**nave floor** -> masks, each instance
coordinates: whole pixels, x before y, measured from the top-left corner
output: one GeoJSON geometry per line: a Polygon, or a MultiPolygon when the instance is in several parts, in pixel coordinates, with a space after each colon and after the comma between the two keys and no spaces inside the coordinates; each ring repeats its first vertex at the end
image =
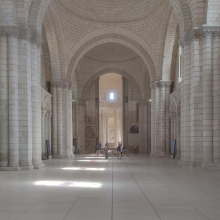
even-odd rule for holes
{"type": "Polygon", "coordinates": [[[71,159],[54,159],[46,162],[46,168],[38,170],[14,172],[0,171],[0,220],[114,220],[208,220],[220,220],[220,171],[211,171],[183,169],[178,166],[176,160],[157,158],[151,158],[141,155],[125,157],[120,161],[115,157],[106,160],[102,158],[94,158],[90,155],[81,155],[71,159]]]}

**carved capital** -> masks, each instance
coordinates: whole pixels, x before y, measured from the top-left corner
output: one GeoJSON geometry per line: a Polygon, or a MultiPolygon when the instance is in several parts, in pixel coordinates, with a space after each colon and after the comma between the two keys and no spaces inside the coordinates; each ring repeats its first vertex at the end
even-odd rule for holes
{"type": "Polygon", "coordinates": [[[42,47],[41,46],[43,42],[42,38],[40,33],[36,32],[32,32],[31,36],[31,40],[33,44],[37,44],[38,47],[42,47]]]}
{"type": "Polygon", "coordinates": [[[169,88],[171,84],[171,81],[160,81],[161,86],[166,88],[167,86],[169,88]]]}
{"type": "Polygon", "coordinates": [[[29,40],[30,42],[31,38],[31,32],[29,28],[19,28],[19,39],[24,40],[29,40]]]}
{"type": "Polygon", "coordinates": [[[18,38],[19,36],[19,28],[16,26],[1,26],[0,29],[0,36],[4,37],[2,36],[9,37],[13,37],[18,38]]]}
{"type": "Polygon", "coordinates": [[[220,38],[220,27],[208,26],[204,26],[200,28],[194,28],[187,33],[186,34],[184,38],[183,40],[183,38],[179,41],[179,45],[183,46],[189,44],[193,41],[200,41],[204,39],[209,39],[220,38]]]}

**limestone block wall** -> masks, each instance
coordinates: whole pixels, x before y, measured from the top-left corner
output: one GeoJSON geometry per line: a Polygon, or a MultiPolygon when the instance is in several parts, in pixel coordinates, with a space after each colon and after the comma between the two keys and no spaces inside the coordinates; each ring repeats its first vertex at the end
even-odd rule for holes
{"type": "Polygon", "coordinates": [[[41,133],[40,129],[41,125],[40,120],[41,93],[40,80],[40,48],[41,44],[39,35],[34,34],[27,28],[19,28],[16,26],[5,26],[0,28],[0,57],[1,67],[0,71],[1,97],[1,116],[0,121],[1,125],[0,140],[0,153],[1,151],[0,162],[1,170],[15,170],[39,168],[44,166],[41,159],[41,146],[40,142],[41,138],[41,133]]]}
{"type": "Polygon", "coordinates": [[[181,84],[177,90],[173,92],[170,97],[171,104],[170,109],[172,109],[171,116],[171,139],[177,139],[177,156],[181,158],[180,163],[183,167],[215,168],[219,167],[220,154],[219,139],[219,124],[220,120],[219,111],[219,85],[220,61],[219,57],[220,51],[219,28],[215,27],[204,26],[201,28],[196,28],[186,35],[185,41],[181,44],[183,53],[183,76],[181,84]],[[174,109],[172,103],[176,101],[176,106],[174,109]],[[177,94],[182,97],[177,98],[177,94]]]}

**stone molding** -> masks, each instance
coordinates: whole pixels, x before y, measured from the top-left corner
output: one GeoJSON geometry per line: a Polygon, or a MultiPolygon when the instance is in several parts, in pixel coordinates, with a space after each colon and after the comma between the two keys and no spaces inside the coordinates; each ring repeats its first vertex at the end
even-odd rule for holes
{"type": "Polygon", "coordinates": [[[200,41],[204,39],[211,39],[220,38],[220,27],[214,26],[213,27],[209,26],[204,26],[200,28],[194,28],[187,33],[186,33],[185,37],[179,40],[179,45],[182,47],[184,47],[184,45],[188,45],[193,41],[200,41]]]}
{"type": "Polygon", "coordinates": [[[22,40],[27,40],[34,44],[37,44],[38,47],[41,47],[42,41],[41,34],[37,32],[31,32],[31,30],[29,28],[16,26],[0,26],[0,37],[13,37],[22,40]]]}

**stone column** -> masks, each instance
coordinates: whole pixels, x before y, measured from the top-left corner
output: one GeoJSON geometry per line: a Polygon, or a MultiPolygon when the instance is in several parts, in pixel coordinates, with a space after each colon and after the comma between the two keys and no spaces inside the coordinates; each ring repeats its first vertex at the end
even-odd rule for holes
{"type": "Polygon", "coordinates": [[[20,169],[19,164],[19,125],[18,110],[19,112],[18,105],[18,42],[17,37],[16,37],[12,35],[8,37],[8,60],[9,64],[8,66],[9,70],[8,74],[9,84],[9,166],[14,170],[18,170],[20,169]]]}
{"type": "Polygon", "coordinates": [[[176,127],[177,134],[177,138],[175,139],[177,139],[176,143],[177,147],[177,153],[176,158],[179,159],[180,159],[181,155],[181,148],[180,133],[181,132],[180,128],[181,124],[180,126],[181,121],[180,120],[181,116],[180,112],[177,112],[176,117],[176,121],[177,129],[176,127]]]}
{"type": "Polygon", "coordinates": [[[139,101],[139,152],[145,154],[147,153],[147,145],[148,141],[147,128],[147,104],[145,100],[141,100],[143,101],[139,101]]]}
{"type": "Polygon", "coordinates": [[[96,144],[99,144],[100,137],[99,136],[99,78],[95,80],[95,124],[96,140],[96,144]]]}
{"type": "Polygon", "coordinates": [[[166,83],[165,83],[161,81],[160,96],[161,100],[160,98],[160,111],[161,127],[161,150],[160,154],[163,156],[165,155],[166,151],[166,93],[165,86],[166,88],[166,83]]]}
{"type": "Polygon", "coordinates": [[[39,124],[39,119],[41,116],[39,110],[39,86],[40,88],[39,80],[40,76],[38,70],[38,51],[37,44],[32,44],[31,65],[31,91],[32,111],[32,150],[33,164],[35,169],[38,169],[44,167],[44,164],[42,164],[41,155],[41,144],[39,143],[39,139],[41,132],[39,124]]]}
{"type": "Polygon", "coordinates": [[[160,92],[160,82],[158,81],[156,82],[155,83],[155,141],[155,152],[154,156],[161,156],[161,116],[160,105],[161,101],[160,92]]]}
{"type": "Polygon", "coordinates": [[[213,59],[213,79],[212,77],[213,83],[213,155],[214,163],[219,163],[220,161],[220,101],[219,97],[220,85],[220,59],[219,55],[220,51],[220,38],[216,35],[214,35],[213,44],[213,51],[212,55],[213,59]]]}
{"type": "Polygon", "coordinates": [[[122,99],[123,97],[122,110],[122,116],[123,118],[122,123],[123,127],[122,132],[123,137],[122,140],[123,140],[122,142],[124,146],[128,147],[128,131],[129,133],[128,126],[128,81],[127,79],[123,77],[122,79],[123,81],[123,95],[122,99]]]}
{"type": "Polygon", "coordinates": [[[182,130],[183,128],[182,134],[183,134],[181,147],[182,147],[181,155],[181,159],[180,163],[183,167],[187,167],[189,165],[190,155],[190,88],[191,68],[191,45],[189,44],[185,44],[183,49],[184,57],[184,72],[182,82],[181,90],[181,94],[183,95],[181,99],[182,104],[181,105],[181,110],[183,113],[181,118],[182,122],[182,130]]]}
{"type": "Polygon", "coordinates": [[[70,148],[69,153],[70,157],[73,157],[73,133],[72,129],[73,131],[72,127],[73,129],[72,116],[72,87],[73,86],[69,85],[68,90],[68,111],[69,119],[68,117],[69,129],[69,150],[70,148]]]}
{"type": "Polygon", "coordinates": [[[57,88],[55,83],[53,83],[52,86],[53,86],[52,91],[52,109],[53,115],[52,113],[53,119],[52,136],[53,137],[52,148],[52,156],[55,157],[58,155],[57,142],[58,140],[57,131],[58,133],[57,128],[57,88]]]}
{"type": "Polygon", "coordinates": [[[105,114],[102,114],[102,127],[103,129],[102,134],[103,140],[102,138],[103,143],[102,141],[103,148],[106,142],[106,133],[105,120],[105,114]]]}
{"type": "Polygon", "coordinates": [[[9,117],[8,113],[9,109],[8,94],[8,55],[7,57],[8,53],[7,37],[5,36],[0,36],[0,110],[0,116],[1,120],[0,127],[0,167],[7,167],[9,162],[8,159],[9,144],[8,139],[8,117],[9,117]]]}
{"type": "Polygon", "coordinates": [[[155,85],[153,82],[151,85],[151,150],[150,155],[153,156],[154,156],[156,151],[155,150],[155,85]]]}
{"type": "Polygon", "coordinates": [[[202,148],[203,150],[203,132],[201,128],[202,125],[203,127],[203,116],[202,114],[203,108],[202,104],[203,100],[202,93],[203,95],[202,86],[202,72],[201,68],[202,64],[201,56],[202,50],[202,46],[199,40],[200,39],[194,39],[191,44],[191,71],[190,92],[191,90],[190,97],[190,126],[189,130],[190,134],[190,167],[197,167],[201,166],[202,162],[203,153],[202,148]]]}
{"type": "Polygon", "coordinates": [[[165,140],[166,144],[165,142],[166,148],[165,146],[166,150],[165,148],[166,155],[170,155],[170,147],[171,143],[170,142],[170,110],[169,112],[170,104],[170,87],[171,83],[170,81],[166,81],[166,83],[164,80],[165,92],[165,121],[165,140]]]}
{"type": "Polygon", "coordinates": [[[85,153],[85,103],[82,101],[78,101],[77,106],[77,132],[78,142],[78,146],[80,146],[81,147],[80,152],[81,153],[85,153]]]}
{"type": "Polygon", "coordinates": [[[114,115],[115,131],[115,145],[117,148],[118,143],[117,142],[117,110],[116,113],[114,115]]]}
{"type": "Polygon", "coordinates": [[[49,129],[49,137],[50,151],[50,160],[51,158],[52,152],[51,154],[52,150],[51,141],[51,117],[52,115],[50,110],[49,114],[48,118],[49,116],[49,125],[48,123],[49,129]]]}
{"type": "MultiPolygon", "coordinates": [[[[175,112],[171,112],[170,114],[171,120],[171,140],[170,149],[172,148],[173,139],[175,139],[174,136],[174,118],[175,112]]],[[[172,150],[168,150],[170,151],[172,150]]]]}
{"type": "Polygon", "coordinates": [[[109,142],[109,127],[107,126],[109,126],[108,122],[109,118],[108,114],[106,114],[106,142],[109,142]]]}
{"type": "Polygon", "coordinates": [[[68,88],[69,84],[68,82],[64,82],[63,84],[62,93],[62,121],[61,125],[62,133],[62,140],[63,152],[62,156],[68,158],[69,158],[69,129],[68,112],[68,88]]]}
{"type": "Polygon", "coordinates": [[[42,155],[42,159],[45,159],[45,149],[46,143],[45,139],[46,141],[45,136],[45,117],[46,111],[42,109],[41,114],[41,145],[42,151],[41,149],[42,155]]]}
{"type": "Polygon", "coordinates": [[[212,35],[207,34],[203,40],[203,84],[203,94],[203,100],[202,98],[203,104],[203,139],[203,166],[210,166],[213,161],[213,80],[212,59],[212,35]]]}
{"type": "Polygon", "coordinates": [[[58,154],[57,152],[58,157],[63,157],[63,137],[62,120],[62,83],[58,83],[60,84],[57,84],[57,130],[58,142],[58,147],[57,145],[58,154]]]}

